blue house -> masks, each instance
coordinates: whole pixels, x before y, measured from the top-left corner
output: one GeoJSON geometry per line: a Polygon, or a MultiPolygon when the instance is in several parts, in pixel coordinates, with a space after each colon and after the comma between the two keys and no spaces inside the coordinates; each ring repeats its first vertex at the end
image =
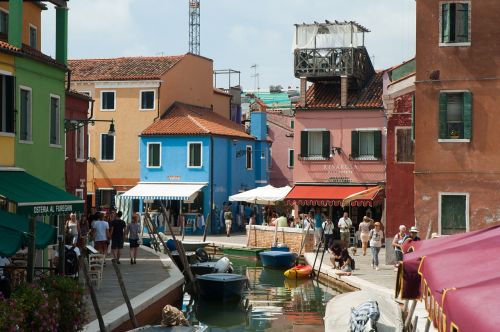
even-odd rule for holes
{"type": "MultiPolygon", "coordinates": [[[[205,220],[212,212],[210,233],[217,233],[222,226],[219,219],[220,213],[229,196],[244,191],[268,184],[268,178],[270,143],[267,139],[266,112],[251,112],[250,134],[246,132],[244,126],[235,123],[217,114],[212,109],[174,102],[159,119],[144,130],[140,136],[140,185],[152,187],[151,199],[165,199],[174,216],[182,212],[186,220],[186,230],[191,230],[191,228],[202,215],[205,220]],[[155,196],[154,191],[162,193],[155,196]]],[[[236,206],[232,206],[234,216],[236,216],[236,206]]],[[[198,232],[202,231],[198,224],[198,232]]]]}

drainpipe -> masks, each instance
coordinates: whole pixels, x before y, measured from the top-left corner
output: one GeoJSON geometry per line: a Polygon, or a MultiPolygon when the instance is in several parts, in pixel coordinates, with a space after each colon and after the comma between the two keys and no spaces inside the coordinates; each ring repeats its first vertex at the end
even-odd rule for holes
{"type": "Polygon", "coordinates": [[[214,155],[214,147],[213,136],[210,136],[210,189],[210,226],[213,230],[213,224],[214,226],[216,224],[214,218],[213,212],[214,208],[214,155]]]}
{"type": "Polygon", "coordinates": [[[162,82],[160,81],[159,83],[157,97],[157,116],[158,117],[154,118],[153,122],[154,122],[158,119],[160,118],[160,94],[161,84],[162,82]]]}

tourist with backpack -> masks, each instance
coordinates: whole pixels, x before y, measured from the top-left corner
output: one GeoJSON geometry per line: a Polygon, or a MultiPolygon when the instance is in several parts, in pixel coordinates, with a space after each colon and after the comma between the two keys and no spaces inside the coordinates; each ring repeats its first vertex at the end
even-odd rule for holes
{"type": "Polygon", "coordinates": [[[369,234],[370,242],[370,247],[372,254],[372,265],[371,263],[372,268],[378,271],[379,269],[379,260],[378,258],[379,252],[382,246],[382,242],[384,237],[384,234],[382,230],[381,231],[381,226],[380,222],[375,222],[374,225],[374,229],[370,230],[369,234]]]}

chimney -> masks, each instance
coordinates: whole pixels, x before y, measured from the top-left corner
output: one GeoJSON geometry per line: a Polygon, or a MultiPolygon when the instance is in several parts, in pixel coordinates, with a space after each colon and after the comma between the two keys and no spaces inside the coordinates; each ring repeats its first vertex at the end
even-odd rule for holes
{"type": "Polygon", "coordinates": [[[305,77],[301,77],[300,80],[300,105],[303,107],[307,106],[306,105],[306,98],[307,84],[307,80],[305,77]]]}
{"type": "Polygon", "coordinates": [[[345,107],[347,106],[348,94],[348,77],[346,76],[341,76],[341,107],[345,107]]]}

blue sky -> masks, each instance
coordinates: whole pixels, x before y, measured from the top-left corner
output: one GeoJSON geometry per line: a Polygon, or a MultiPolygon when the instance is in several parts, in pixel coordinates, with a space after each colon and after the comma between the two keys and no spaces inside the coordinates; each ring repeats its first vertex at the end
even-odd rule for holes
{"type": "MultiPolygon", "coordinates": [[[[215,70],[229,68],[241,71],[241,85],[247,89],[253,89],[254,83],[252,64],[258,64],[260,88],[267,89],[269,85],[298,86],[298,82],[293,75],[293,55],[291,49],[295,23],[331,20],[354,20],[373,31],[366,36],[366,45],[376,69],[384,69],[415,56],[415,0],[255,0],[251,1],[233,0],[201,0],[201,55],[213,58],[215,70]]],[[[69,58],[100,58],[126,56],[173,55],[186,53],[188,49],[188,0],[72,0],[67,3],[70,8],[69,21],[69,58]]],[[[43,13],[43,51],[48,54],[54,55],[54,11],[49,4],[49,10],[43,13]]]]}

